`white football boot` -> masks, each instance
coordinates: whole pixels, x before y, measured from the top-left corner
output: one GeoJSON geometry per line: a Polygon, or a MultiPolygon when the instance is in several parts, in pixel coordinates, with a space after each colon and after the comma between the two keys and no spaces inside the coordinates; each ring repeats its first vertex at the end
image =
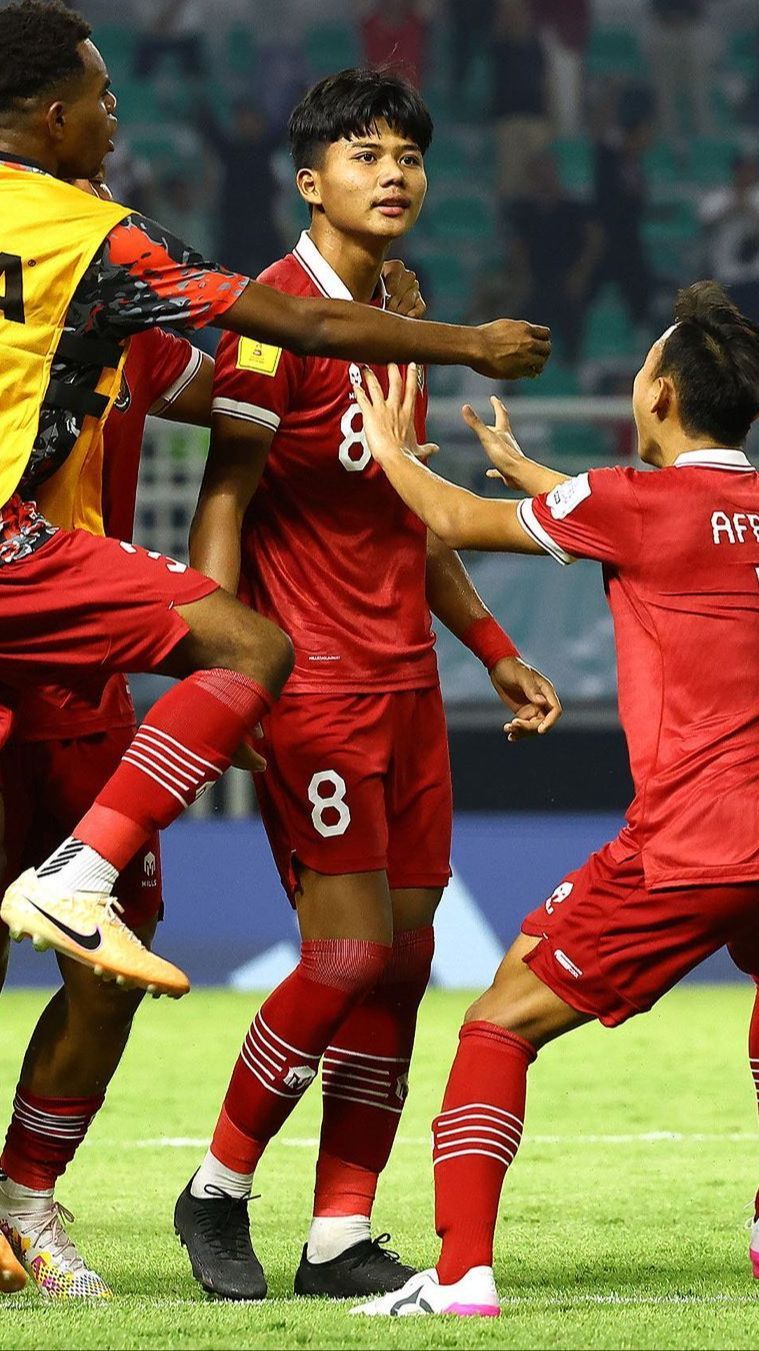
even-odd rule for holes
{"type": "Polygon", "coordinates": [[[434,1269],[425,1270],[410,1278],[403,1287],[351,1309],[352,1314],[399,1316],[406,1316],[427,1314],[494,1317],[500,1315],[500,1303],[491,1267],[482,1266],[472,1268],[456,1283],[442,1286],[434,1269]]]}
{"type": "Polygon", "coordinates": [[[38,1200],[11,1195],[6,1178],[0,1178],[0,1228],[26,1272],[32,1277],[42,1295],[50,1299],[65,1300],[87,1298],[110,1299],[113,1293],[100,1276],[89,1268],[80,1255],[64,1224],[73,1222],[73,1215],[55,1201],[51,1193],[41,1193],[38,1200]]]}
{"type": "Polygon", "coordinates": [[[183,972],[146,948],[119,917],[120,906],[113,896],[103,893],[72,891],[57,893],[50,880],[39,880],[34,869],[30,867],[7,889],[0,905],[0,916],[7,926],[13,939],[31,938],[35,948],[41,950],[50,947],[93,970],[95,975],[129,988],[139,987],[153,994],[180,998],[190,990],[189,980],[183,972]]]}

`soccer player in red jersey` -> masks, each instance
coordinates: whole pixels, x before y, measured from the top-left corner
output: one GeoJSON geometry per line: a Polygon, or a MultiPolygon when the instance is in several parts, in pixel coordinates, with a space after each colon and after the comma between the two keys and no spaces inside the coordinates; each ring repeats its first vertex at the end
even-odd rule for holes
{"type": "MultiPolygon", "coordinates": [[[[323,1120],[312,1225],[294,1285],[297,1293],[342,1296],[397,1287],[411,1272],[371,1238],[370,1219],[378,1177],[389,1157],[406,1095],[417,1010],[429,978],[433,947],[432,918],[450,874],[451,792],[447,739],[429,609],[482,658],[504,703],[523,714],[512,734],[552,725],[560,711],[551,684],[525,664],[477,595],[458,557],[426,532],[370,460],[355,395],[361,369],[353,362],[302,358],[281,349],[224,336],[217,355],[212,446],[191,541],[193,563],[285,628],[295,645],[295,669],[277,713],[263,720],[267,773],[256,780],[262,815],[285,890],[297,912],[302,938],[301,962],[258,1011],[237,1062],[209,1152],[177,1203],[175,1225],[203,1287],[231,1298],[263,1297],[267,1283],[249,1240],[247,1205],[256,1164],[323,1063],[323,1120]]],[[[416,222],[426,191],[424,156],[433,130],[427,109],[412,86],[383,72],[346,71],[315,86],[291,116],[290,134],[299,190],[313,217],[292,253],[261,274],[264,282],[290,294],[386,303],[380,273],[387,250],[416,222]]],[[[426,382],[421,377],[416,433],[425,441],[426,382]]]]}
{"type": "MultiPolygon", "coordinates": [[[[41,1014],[25,1058],[0,1168],[0,1227],[11,1235],[27,1269],[46,1295],[59,1298],[110,1297],[108,1285],[81,1259],[54,1203],[54,1187],[86,1135],[120,1060],[142,992],[128,992],[95,980],[78,964],[59,957],[65,984],[41,1014]]],[[[68,835],[115,768],[135,735],[135,716],[125,677],[117,673],[80,690],[56,686],[29,686],[14,702],[12,743],[0,757],[0,779],[10,787],[6,802],[6,884],[45,858],[58,837],[68,835]]],[[[140,458],[145,422],[149,413],[180,422],[210,427],[214,361],[185,340],[159,328],[131,338],[119,394],[105,423],[102,474],[103,523],[109,537],[132,540],[140,458]]],[[[160,849],[157,833],[138,852],[121,875],[120,894],[124,922],[149,946],[162,908],[160,849]]],[[[415,276],[396,260],[384,270],[394,309],[403,315],[425,313],[415,276]]],[[[77,507],[66,485],[59,492],[55,476],[43,487],[42,508],[52,521],[67,520],[77,507]]],[[[80,184],[83,189],[111,199],[102,181],[80,184]]],[[[7,933],[4,952],[0,949],[0,968],[7,958],[7,933]]]]}
{"type": "MultiPolygon", "coordinates": [[[[52,946],[104,975],[179,996],[190,987],[185,974],[148,952],[120,920],[112,891],[119,873],[153,832],[174,820],[204,786],[219,777],[285,683],[292,659],[291,646],[281,631],[222,593],[214,583],[182,565],[85,532],[55,528],[35,507],[36,488],[53,472],[64,472],[87,493],[104,420],[116,391],[127,337],[165,323],[190,329],[212,322],[258,340],[285,342],[297,352],[338,356],[463,361],[490,375],[537,374],[549,354],[548,331],[504,320],[478,329],[416,323],[362,306],[288,296],[206,262],[158,225],[112,203],[84,209],[77,191],[59,180],[97,173],[117,131],[116,100],[88,24],[58,0],[21,0],[0,10],[0,192],[3,202],[0,236],[4,289],[0,306],[0,682],[15,689],[35,680],[76,678],[88,671],[153,670],[182,678],[155,706],[124,759],[73,833],[36,871],[30,869],[4,894],[0,913],[14,935],[52,946]]],[[[102,504],[83,500],[98,528],[102,504]]]]}
{"type": "MultiPolygon", "coordinates": [[[[409,381],[405,405],[398,371],[388,402],[370,371],[366,377],[369,395],[359,390],[369,448],[405,502],[451,546],[548,555],[565,565],[582,558],[600,561],[615,631],[621,712],[636,793],[620,835],[563,878],[547,901],[527,916],[491,987],[468,1011],[440,1113],[433,1123],[437,1231],[443,1242],[437,1269],[415,1276],[399,1294],[361,1307],[369,1314],[500,1313],[491,1266],[501,1184],[521,1142],[528,1067],[544,1044],[593,1018],[612,1028],[650,1007],[700,962],[725,944],[738,967],[759,981],[759,698],[759,476],[741,448],[759,408],[759,329],[741,314],[715,282],[701,282],[679,294],[673,326],[653,345],[634,383],[633,402],[640,458],[659,472],[607,467],[568,478],[522,457],[497,399],[495,429],[485,427],[470,408],[464,414],[505,482],[532,495],[523,501],[485,500],[436,478],[406,448],[415,390],[409,381]]],[[[759,1000],[751,1022],[749,1049],[753,1068],[759,1061],[759,1000]]],[[[759,1223],[755,1223],[749,1248],[755,1274],[759,1274],[759,1223]]]]}

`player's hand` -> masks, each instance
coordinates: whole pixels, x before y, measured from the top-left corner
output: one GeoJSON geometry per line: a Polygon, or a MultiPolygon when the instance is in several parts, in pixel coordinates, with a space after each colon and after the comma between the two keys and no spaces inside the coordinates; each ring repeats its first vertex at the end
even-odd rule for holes
{"type": "Polygon", "coordinates": [[[487,471],[487,477],[500,478],[508,486],[519,486],[519,476],[520,462],[524,462],[525,456],[512,432],[508,411],[500,399],[492,395],[490,401],[496,418],[492,427],[486,425],[471,406],[467,404],[462,409],[462,415],[465,422],[478,437],[488,458],[494,467],[487,471]]]}
{"type": "Polygon", "coordinates": [[[401,260],[393,259],[383,264],[382,275],[388,294],[387,310],[405,317],[420,319],[424,317],[428,306],[421,295],[418,277],[414,272],[406,267],[401,260]]]}
{"type": "Polygon", "coordinates": [[[562,705],[551,681],[519,657],[513,656],[501,659],[490,673],[491,681],[500,699],[516,716],[504,726],[504,731],[511,742],[533,735],[541,735],[553,728],[562,714],[562,705]]]}
{"type": "Polygon", "coordinates": [[[482,357],[472,363],[473,370],[492,379],[533,378],[540,374],[551,353],[550,330],[545,327],[531,324],[525,321],[504,319],[480,326],[477,330],[480,340],[482,357]]]}
{"type": "Polygon", "coordinates": [[[405,382],[397,365],[391,363],[388,367],[388,395],[384,395],[379,381],[370,367],[363,367],[364,387],[356,386],[354,390],[357,402],[363,414],[364,433],[368,447],[374,459],[381,463],[389,457],[417,445],[414,424],[414,413],[417,391],[417,368],[413,363],[408,367],[405,382]]]}
{"type": "MultiPolygon", "coordinates": [[[[237,768],[245,770],[253,774],[264,772],[267,767],[267,761],[260,753],[256,751],[251,737],[247,737],[240,746],[232,760],[232,765],[237,768]]],[[[263,731],[260,724],[256,724],[252,737],[259,739],[263,737],[263,731]]]]}

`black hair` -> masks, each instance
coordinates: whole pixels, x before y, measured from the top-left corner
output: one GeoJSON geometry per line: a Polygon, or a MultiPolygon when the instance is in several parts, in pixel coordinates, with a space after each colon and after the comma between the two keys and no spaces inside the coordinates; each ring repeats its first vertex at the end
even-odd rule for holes
{"type": "Polygon", "coordinates": [[[744,442],[752,422],[759,412],[759,327],[741,313],[718,282],[699,281],[678,293],[674,311],[676,326],[665,341],[657,374],[671,376],[677,392],[680,417],[684,430],[691,436],[709,436],[716,445],[739,446],[744,442]]]}
{"type": "Polygon", "coordinates": [[[399,75],[381,68],[345,69],[320,81],[309,90],[291,114],[288,127],[291,154],[297,169],[313,166],[327,146],[343,139],[365,136],[383,119],[396,133],[408,137],[425,154],[432,139],[433,125],[431,115],[418,91],[399,75]]]}
{"type": "Polygon", "coordinates": [[[15,110],[22,100],[31,99],[66,82],[84,71],[84,66],[77,49],[78,45],[89,37],[92,29],[82,15],[70,9],[60,0],[21,0],[0,10],[0,113],[15,110]]]}

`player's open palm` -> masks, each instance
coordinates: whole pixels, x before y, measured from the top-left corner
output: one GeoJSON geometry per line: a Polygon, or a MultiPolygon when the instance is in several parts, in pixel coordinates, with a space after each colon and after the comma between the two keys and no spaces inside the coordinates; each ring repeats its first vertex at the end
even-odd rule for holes
{"type": "Polygon", "coordinates": [[[490,401],[494,411],[494,426],[487,426],[478,415],[471,405],[464,405],[462,412],[463,419],[479,439],[488,458],[494,467],[486,472],[488,477],[499,478],[508,486],[519,486],[519,466],[525,457],[513,433],[507,409],[499,398],[492,396],[490,401]]]}
{"type": "Polygon", "coordinates": [[[516,656],[502,658],[490,672],[492,683],[501,700],[516,716],[503,727],[510,742],[530,736],[547,732],[557,723],[562,714],[562,706],[552,682],[540,672],[516,656]]]}
{"type": "Polygon", "coordinates": [[[388,368],[388,395],[384,395],[378,379],[370,368],[364,367],[364,388],[356,386],[356,398],[363,415],[365,439],[373,458],[380,463],[388,456],[404,450],[424,461],[439,448],[431,443],[420,446],[416,434],[414,415],[418,385],[416,365],[412,364],[407,368],[405,382],[397,365],[391,364],[388,368]]]}

